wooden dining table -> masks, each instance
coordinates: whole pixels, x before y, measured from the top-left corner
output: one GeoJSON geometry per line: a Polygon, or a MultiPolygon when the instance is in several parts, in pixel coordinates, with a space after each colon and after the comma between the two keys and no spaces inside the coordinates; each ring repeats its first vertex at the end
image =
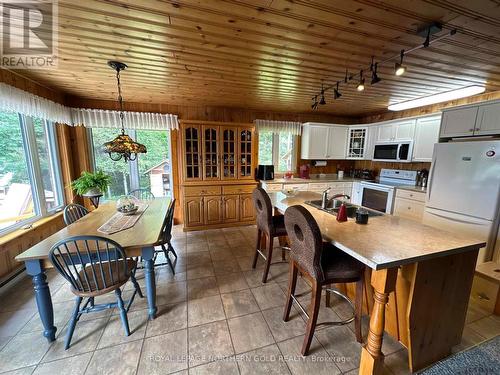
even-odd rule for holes
{"type": "Polygon", "coordinates": [[[338,222],[333,214],[306,204],[311,200],[321,201],[321,195],[310,192],[301,192],[291,197],[278,192],[269,194],[276,213],[283,214],[289,206],[301,205],[309,210],[317,222],[324,240],[357,259],[371,269],[372,304],[368,336],[362,349],[359,374],[382,374],[384,356],[381,349],[385,330],[408,348],[409,367],[412,372],[419,370],[449,355],[452,347],[460,342],[465,321],[478,252],[486,244],[482,241],[460,233],[452,233],[393,215],[370,216],[367,225],[358,224],[350,217],[347,222],[338,222]],[[391,307],[398,318],[391,330],[386,325],[386,313],[391,307]],[[394,303],[388,304],[390,295],[394,303]]]}
{"type": "Polygon", "coordinates": [[[148,306],[148,314],[150,319],[154,319],[157,313],[156,298],[156,290],[154,266],[154,248],[160,237],[163,222],[171,199],[167,198],[159,198],[147,202],[148,206],[133,227],[109,235],[99,232],[98,228],[116,213],[116,203],[111,201],[101,205],[96,209],[80,219],[57,232],[17,256],[15,260],[25,263],[27,273],[32,277],[37,307],[44,330],[43,334],[50,342],[54,341],[57,328],[54,324],[54,311],[49,286],[47,281],[46,270],[53,267],[48,257],[50,251],[53,245],[59,241],[75,236],[93,235],[112,239],[122,246],[127,257],[141,256],[144,264],[144,273],[148,306]]]}

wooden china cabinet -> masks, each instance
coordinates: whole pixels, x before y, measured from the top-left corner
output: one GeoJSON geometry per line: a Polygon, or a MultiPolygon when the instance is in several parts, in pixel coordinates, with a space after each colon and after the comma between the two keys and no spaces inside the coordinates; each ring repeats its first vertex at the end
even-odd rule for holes
{"type": "Polygon", "coordinates": [[[179,150],[182,162],[181,171],[181,201],[184,211],[184,230],[193,230],[241,225],[253,223],[255,219],[252,198],[252,192],[257,184],[254,176],[257,160],[257,140],[254,124],[248,124],[199,121],[181,121],[179,150]]]}

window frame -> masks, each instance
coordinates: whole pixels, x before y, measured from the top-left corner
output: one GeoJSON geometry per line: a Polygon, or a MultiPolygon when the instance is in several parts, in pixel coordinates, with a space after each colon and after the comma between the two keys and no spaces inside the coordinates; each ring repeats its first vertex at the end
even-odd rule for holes
{"type": "MultiPolygon", "coordinates": [[[[272,154],[271,158],[274,169],[275,175],[284,175],[287,171],[279,171],[279,141],[280,133],[272,132],[272,154]]],[[[293,154],[290,172],[295,173],[297,162],[297,149],[298,135],[292,135],[292,156],[293,154]]]]}
{"type": "Polygon", "coordinates": [[[21,228],[27,228],[31,227],[33,223],[45,217],[48,217],[62,210],[65,204],[61,169],[59,153],[55,128],[56,124],[45,119],[42,119],[45,132],[47,138],[49,158],[49,164],[53,171],[54,175],[54,196],[61,203],[51,210],[47,210],[40,163],[37,146],[34,126],[32,117],[18,113],[18,125],[20,126],[23,145],[23,149],[26,160],[28,176],[30,183],[32,198],[34,209],[34,216],[30,218],[20,221],[0,230],[0,237],[21,228]]]}

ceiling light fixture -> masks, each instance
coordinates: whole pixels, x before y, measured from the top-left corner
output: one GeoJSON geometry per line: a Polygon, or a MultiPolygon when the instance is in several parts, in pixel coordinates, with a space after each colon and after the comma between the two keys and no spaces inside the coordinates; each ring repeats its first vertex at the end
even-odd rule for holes
{"type": "Polygon", "coordinates": [[[121,62],[115,61],[109,61],[108,64],[112,69],[116,70],[116,75],[118,91],[118,100],[120,108],[120,112],[119,114],[121,126],[121,134],[112,140],[103,144],[103,149],[113,161],[117,161],[123,158],[125,162],[136,160],[139,153],[146,153],[147,151],[145,146],[134,141],[129,135],[125,134],[124,123],[124,117],[123,100],[121,91],[120,76],[120,72],[126,69],[127,65],[121,62]]]}
{"type": "Polygon", "coordinates": [[[357,90],[361,92],[362,91],[364,91],[365,87],[364,82],[365,84],[365,80],[363,76],[363,70],[361,70],[360,73],[360,77],[359,82],[357,86],[357,90]]]}
{"type": "Polygon", "coordinates": [[[334,87],[334,99],[339,99],[342,95],[339,90],[339,82],[337,82],[336,87],[335,89],[334,87]]]}
{"type": "Polygon", "coordinates": [[[483,93],[485,90],[485,86],[472,85],[474,86],[470,86],[458,89],[429,96],[389,105],[388,109],[392,111],[399,111],[443,102],[457,99],[479,94],[483,93]]]}
{"type": "Polygon", "coordinates": [[[321,105],[325,105],[326,103],[325,97],[324,94],[323,83],[322,85],[321,94],[321,98],[319,104],[321,105]]]}
{"type": "Polygon", "coordinates": [[[313,101],[313,105],[312,103],[311,107],[313,110],[317,109],[318,105],[317,95],[315,97],[314,95],[313,101]]]}
{"type": "Polygon", "coordinates": [[[378,65],[376,62],[373,66],[372,73],[371,85],[373,85],[381,81],[381,79],[382,78],[378,77],[377,72],[378,65]]]}
{"type": "Polygon", "coordinates": [[[396,62],[395,65],[395,74],[396,76],[400,76],[404,74],[406,72],[406,68],[403,64],[403,59],[405,54],[405,50],[401,50],[400,55],[400,62],[396,62]]]}

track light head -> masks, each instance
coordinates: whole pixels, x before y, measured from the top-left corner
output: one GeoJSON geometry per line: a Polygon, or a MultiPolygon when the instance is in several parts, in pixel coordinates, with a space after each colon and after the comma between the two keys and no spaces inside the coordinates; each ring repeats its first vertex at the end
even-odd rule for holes
{"type": "Polygon", "coordinates": [[[372,73],[371,85],[373,85],[381,81],[381,78],[378,77],[377,70],[378,66],[376,62],[373,66],[372,73]]]}
{"type": "Polygon", "coordinates": [[[360,78],[359,82],[357,86],[357,91],[364,91],[365,87],[365,80],[363,76],[363,72],[361,69],[360,74],[360,78]]]}
{"type": "Polygon", "coordinates": [[[339,90],[339,83],[338,81],[335,89],[334,87],[334,99],[339,99],[342,95],[339,90]]]}
{"type": "Polygon", "coordinates": [[[319,103],[321,105],[325,105],[326,103],[325,97],[324,94],[324,90],[322,87],[321,93],[321,97],[319,103]]]}
{"type": "Polygon", "coordinates": [[[313,110],[317,109],[318,106],[317,95],[313,98],[313,102],[311,106],[311,107],[313,110]]]}
{"type": "Polygon", "coordinates": [[[396,62],[395,65],[395,74],[396,76],[400,76],[402,75],[406,72],[406,68],[403,64],[404,52],[406,51],[402,50],[401,51],[400,58],[400,62],[396,62]]]}

